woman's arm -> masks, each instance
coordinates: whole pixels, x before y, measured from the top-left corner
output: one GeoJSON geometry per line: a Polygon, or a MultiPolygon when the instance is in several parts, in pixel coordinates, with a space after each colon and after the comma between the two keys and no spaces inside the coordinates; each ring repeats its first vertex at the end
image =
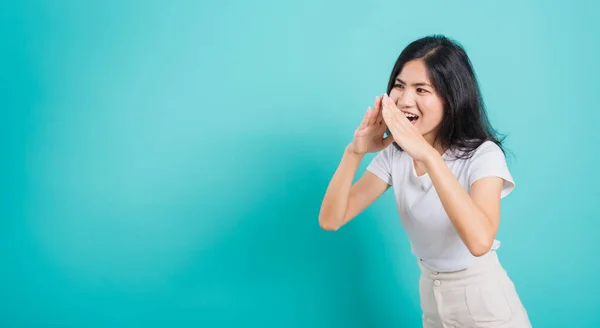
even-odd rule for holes
{"type": "Polygon", "coordinates": [[[448,167],[439,153],[433,147],[424,162],[425,166],[443,206],[457,232],[471,253],[475,256],[485,255],[491,248],[498,229],[500,217],[500,204],[503,179],[499,177],[488,177],[477,180],[471,187],[470,194],[466,191],[448,167]]]}
{"type": "Polygon", "coordinates": [[[500,177],[487,177],[476,180],[472,185],[470,194],[465,190],[446,164],[438,151],[428,143],[420,132],[405,116],[388,96],[384,95],[382,102],[383,108],[382,115],[393,136],[394,140],[416,161],[424,163],[444,208],[457,232],[471,253],[476,256],[480,256],[488,252],[492,245],[499,225],[501,192],[503,181],[500,177]]]}
{"type": "Polygon", "coordinates": [[[365,172],[356,183],[352,184],[359,166],[366,153],[373,152],[379,152],[382,159],[387,158],[385,149],[394,141],[391,136],[383,137],[386,129],[381,112],[381,98],[376,96],[373,109],[368,108],[361,123],[354,133],[353,140],[346,148],[339,164],[328,186],[323,199],[319,215],[319,222],[322,229],[335,231],[351,220],[370,205],[390,187],[388,183],[369,171],[365,172]]]}
{"type": "Polygon", "coordinates": [[[353,185],[352,183],[355,177],[357,170],[364,155],[354,154],[350,145],[345,149],[342,159],[329,184],[323,199],[319,215],[319,222],[321,227],[325,230],[336,231],[359,214],[371,204],[389,188],[389,185],[378,177],[368,171],[353,185]]]}

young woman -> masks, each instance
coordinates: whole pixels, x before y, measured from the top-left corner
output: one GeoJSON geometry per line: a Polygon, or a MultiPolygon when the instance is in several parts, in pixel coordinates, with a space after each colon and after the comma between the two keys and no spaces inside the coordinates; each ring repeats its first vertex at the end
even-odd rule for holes
{"type": "Polygon", "coordinates": [[[501,264],[496,253],[500,243],[496,238],[500,217],[500,201],[512,191],[515,185],[506,163],[504,151],[487,118],[477,81],[468,56],[460,45],[443,36],[430,36],[412,42],[400,54],[391,73],[386,94],[376,98],[373,108],[368,108],[362,122],[355,132],[352,142],[348,144],[324,196],[319,218],[321,228],[328,230],[337,230],[360,213],[392,185],[401,222],[408,235],[421,272],[419,287],[424,327],[531,327],[527,313],[520,300],[513,283],[501,264]],[[361,160],[368,152],[378,152],[356,184],[352,183],[361,160]]]}

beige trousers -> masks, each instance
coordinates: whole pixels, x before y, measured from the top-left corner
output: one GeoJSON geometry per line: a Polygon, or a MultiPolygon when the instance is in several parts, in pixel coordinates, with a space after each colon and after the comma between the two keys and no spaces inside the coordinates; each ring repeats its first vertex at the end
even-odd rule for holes
{"type": "Polygon", "coordinates": [[[527,328],[531,327],[527,313],[520,300],[513,283],[502,266],[495,251],[492,251],[485,255],[477,258],[473,266],[464,270],[453,272],[437,272],[427,269],[419,259],[419,265],[421,270],[420,285],[420,294],[424,328],[514,328],[527,328]]]}

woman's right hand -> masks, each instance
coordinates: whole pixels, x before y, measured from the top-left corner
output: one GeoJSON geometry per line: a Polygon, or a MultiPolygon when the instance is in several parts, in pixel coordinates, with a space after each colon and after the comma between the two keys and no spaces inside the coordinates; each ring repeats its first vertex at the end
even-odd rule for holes
{"type": "Polygon", "coordinates": [[[352,143],[348,146],[350,151],[362,155],[371,152],[378,152],[390,145],[393,141],[391,134],[385,138],[383,137],[386,130],[386,125],[383,119],[382,112],[382,96],[377,96],[373,108],[369,107],[366,112],[364,117],[359,127],[355,131],[352,143]]]}

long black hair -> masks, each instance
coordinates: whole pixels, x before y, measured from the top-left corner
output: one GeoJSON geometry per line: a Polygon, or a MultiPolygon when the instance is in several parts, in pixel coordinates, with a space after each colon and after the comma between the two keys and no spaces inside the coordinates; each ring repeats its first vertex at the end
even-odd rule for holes
{"type": "MultiPolygon", "coordinates": [[[[406,63],[412,60],[421,59],[427,68],[430,80],[436,92],[443,101],[443,118],[435,140],[441,144],[444,149],[451,148],[461,150],[453,155],[458,158],[470,157],[473,151],[485,141],[491,141],[495,143],[505,152],[502,141],[489,122],[479,86],[470,60],[462,46],[457,42],[442,35],[432,35],[413,41],[403,50],[396,61],[390,76],[386,92],[390,94],[396,78],[406,63]]],[[[395,147],[402,150],[398,144],[394,142],[395,147]]],[[[389,128],[386,133],[390,134],[389,128]]]]}

